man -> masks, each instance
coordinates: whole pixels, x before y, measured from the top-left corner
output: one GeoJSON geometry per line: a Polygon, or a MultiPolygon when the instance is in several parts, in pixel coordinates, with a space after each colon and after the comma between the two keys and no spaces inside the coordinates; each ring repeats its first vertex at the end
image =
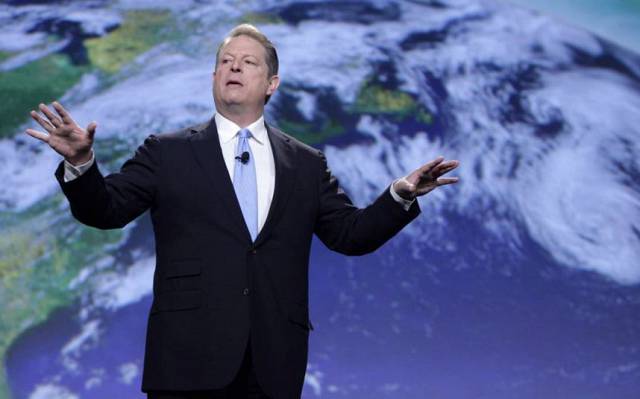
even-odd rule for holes
{"type": "Polygon", "coordinates": [[[88,225],[104,229],[122,227],[149,209],[153,224],[156,243],[156,263],[153,304],[149,315],[142,390],[151,398],[266,398],[283,399],[300,397],[306,368],[310,322],[308,316],[308,264],[311,241],[314,232],[330,249],[353,256],[374,251],[420,213],[415,198],[443,185],[455,183],[458,179],[439,177],[458,166],[457,161],[445,161],[441,156],[389,186],[374,203],[363,209],[355,208],[329,171],[323,154],[263,122],[264,106],[279,85],[277,53],[269,40],[252,25],[240,25],[230,32],[218,49],[212,87],[217,112],[209,123],[158,136],[150,136],[118,173],[103,177],[93,156],[92,145],[97,124],[93,121],[85,130],[79,127],[60,103],[53,103],[57,116],[42,103],[40,107],[43,117],[33,110],[30,114],[48,133],[29,129],[26,133],[47,143],[65,158],[55,173],[77,219],[88,225]]]}

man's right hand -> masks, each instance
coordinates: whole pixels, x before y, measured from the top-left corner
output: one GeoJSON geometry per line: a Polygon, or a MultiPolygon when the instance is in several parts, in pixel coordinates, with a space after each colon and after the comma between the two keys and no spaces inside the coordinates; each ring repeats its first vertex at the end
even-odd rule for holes
{"type": "Polygon", "coordinates": [[[44,118],[33,109],[30,113],[31,117],[48,132],[48,134],[34,129],[27,129],[26,133],[31,136],[46,143],[54,150],[61,155],[69,162],[73,165],[78,165],[87,162],[91,159],[92,146],[95,132],[97,126],[96,122],[91,122],[86,129],[82,129],[72,118],[62,105],[57,102],[53,102],[53,107],[58,115],[54,114],[45,104],[40,104],[39,109],[46,118],[44,118]]]}

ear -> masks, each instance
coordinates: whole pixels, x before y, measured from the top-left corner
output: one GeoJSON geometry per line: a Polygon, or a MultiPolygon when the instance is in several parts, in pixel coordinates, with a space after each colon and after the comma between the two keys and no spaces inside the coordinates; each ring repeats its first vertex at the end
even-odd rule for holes
{"type": "Polygon", "coordinates": [[[270,96],[271,95],[276,91],[279,85],[280,81],[279,76],[275,75],[270,78],[269,79],[269,86],[268,86],[266,94],[270,96]]]}

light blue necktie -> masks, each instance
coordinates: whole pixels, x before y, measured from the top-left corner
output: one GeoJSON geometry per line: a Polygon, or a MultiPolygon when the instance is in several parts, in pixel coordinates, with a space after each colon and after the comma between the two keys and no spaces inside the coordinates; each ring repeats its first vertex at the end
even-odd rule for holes
{"type": "Polygon", "coordinates": [[[252,240],[255,241],[258,231],[257,198],[257,189],[256,174],[254,158],[249,145],[249,140],[252,134],[248,129],[241,129],[238,133],[238,143],[236,153],[233,181],[234,189],[247,227],[251,235],[252,240]],[[248,158],[245,154],[243,158],[243,153],[248,153],[248,158]]]}

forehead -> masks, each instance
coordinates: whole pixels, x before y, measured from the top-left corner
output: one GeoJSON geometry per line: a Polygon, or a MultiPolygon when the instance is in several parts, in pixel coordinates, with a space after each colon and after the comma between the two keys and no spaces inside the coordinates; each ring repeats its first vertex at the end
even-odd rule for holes
{"type": "Polygon", "coordinates": [[[221,55],[244,56],[253,56],[262,59],[266,59],[266,51],[260,42],[246,35],[239,36],[227,39],[221,50],[221,55]]]}

